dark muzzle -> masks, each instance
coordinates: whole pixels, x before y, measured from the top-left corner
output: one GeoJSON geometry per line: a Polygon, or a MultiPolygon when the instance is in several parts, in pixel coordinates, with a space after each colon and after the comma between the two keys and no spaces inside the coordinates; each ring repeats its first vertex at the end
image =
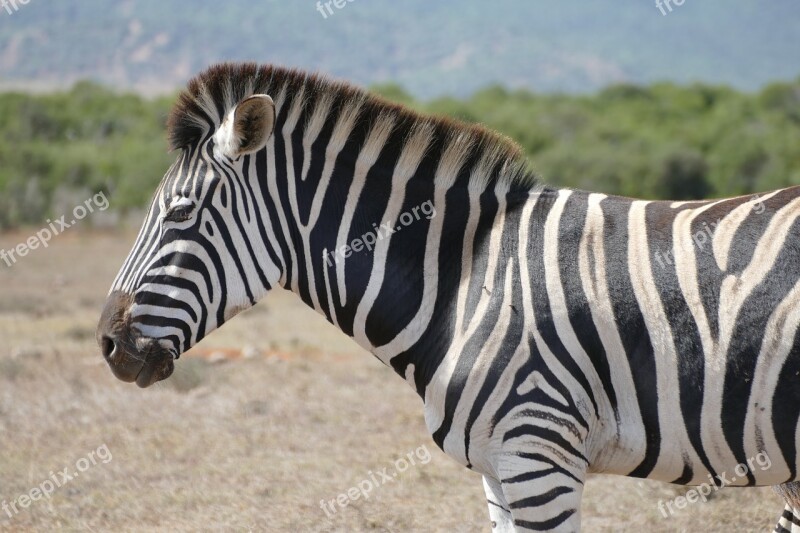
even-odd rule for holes
{"type": "Polygon", "coordinates": [[[174,369],[173,355],[161,346],[157,339],[143,337],[136,332],[131,323],[130,311],[133,301],[132,295],[119,291],[114,291],[108,297],[97,328],[96,337],[102,353],[113,373],[119,379],[126,382],[136,382],[139,387],[147,387],[170,376],[174,369]]]}

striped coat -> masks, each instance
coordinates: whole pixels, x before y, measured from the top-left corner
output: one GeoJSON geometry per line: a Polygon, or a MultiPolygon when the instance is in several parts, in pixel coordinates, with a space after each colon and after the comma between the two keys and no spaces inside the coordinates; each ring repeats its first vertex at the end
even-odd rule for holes
{"type": "MultiPolygon", "coordinates": [[[[278,285],[286,287],[398,373],[424,400],[426,422],[436,443],[452,458],[483,475],[491,522],[497,530],[577,530],[580,526],[580,499],[587,473],[612,473],[708,487],[731,485],[776,485],[797,480],[800,354],[798,346],[800,258],[797,244],[800,189],[708,202],[651,202],[543,186],[530,171],[514,143],[482,128],[421,116],[342,83],[277,67],[225,64],[198,75],[182,93],[170,119],[170,139],[179,156],[158,189],[137,241],[114,283],[98,327],[98,343],[117,377],[146,386],[169,376],[179,355],[278,285]]],[[[799,502],[791,484],[781,486],[788,505],[780,526],[790,528],[799,502]]]]}

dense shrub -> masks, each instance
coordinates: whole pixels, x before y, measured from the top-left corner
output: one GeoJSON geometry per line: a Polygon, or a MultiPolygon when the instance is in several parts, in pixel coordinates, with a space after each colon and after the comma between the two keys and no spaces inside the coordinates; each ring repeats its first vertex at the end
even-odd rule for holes
{"type": "MultiPolygon", "coordinates": [[[[551,184],[640,197],[686,199],[752,193],[800,183],[800,80],[793,83],[776,83],[755,94],[741,93],[728,88],[698,85],[685,87],[662,83],[646,87],[626,85],[610,87],[593,96],[540,94],[494,86],[481,90],[468,99],[441,98],[428,102],[416,101],[398,85],[383,85],[373,89],[379,94],[422,111],[451,115],[465,121],[482,123],[515,139],[525,150],[537,171],[551,184]]],[[[72,190],[107,193],[113,208],[122,212],[145,205],[174,156],[167,153],[164,131],[166,117],[173,98],[145,99],[133,94],[118,94],[92,83],[81,82],[65,93],[33,95],[12,92],[0,95],[0,228],[39,222],[52,213],[58,191],[72,190]]]]}

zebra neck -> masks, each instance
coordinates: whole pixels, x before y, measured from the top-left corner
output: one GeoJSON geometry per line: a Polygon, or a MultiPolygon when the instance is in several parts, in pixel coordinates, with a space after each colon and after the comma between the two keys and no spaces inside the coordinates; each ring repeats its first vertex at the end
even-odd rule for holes
{"type": "Polygon", "coordinates": [[[480,271],[485,258],[471,256],[472,242],[485,240],[511,197],[523,202],[536,184],[507,145],[486,140],[485,134],[452,125],[383,114],[378,108],[359,116],[357,99],[333,115],[325,102],[304,108],[278,98],[278,122],[267,150],[267,164],[259,172],[268,178],[275,212],[271,218],[281,226],[283,264],[282,286],[296,293],[308,305],[419,388],[438,363],[429,357],[440,357],[451,341],[463,271],[480,271]]]}
{"type": "MultiPolygon", "coordinates": [[[[285,213],[290,228],[283,233],[292,238],[287,255],[284,287],[294,292],[308,305],[387,364],[394,353],[402,350],[401,338],[418,336],[418,330],[429,325],[418,310],[431,308],[437,279],[424,274],[438,269],[438,249],[442,240],[452,240],[443,229],[444,190],[437,193],[430,161],[419,161],[412,171],[397,167],[397,159],[386,151],[366,168],[358,152],[350,154],[347,146],[333,158],[313,151],[304,158],[308,169],[299,176],[288,167],[285,213]]],[[[463,208],[447,206],[454,215],[463,208]]],[[[302,169],[302,163],[288,166],[302,169]]]]}
{"type": "Polygon", "coordinates": [[[458,329],[465,330],[472,315],[478,312],[476,296],[491,286],[502,254],[512,249],[491,234],[509,210],[517,212],[528,199],[529,190],[512,190],[501,182],[475,186],[467,172],[445,184],[435,177],[440,157],[431,152],[409,171],[380,157],[367,169],[360,168],[357,154],[339,153],[334,171],[328,178],[320,154],[312,153],[306,178],[287,172],[287,198],[297,197],[285,207],[294,225],[287,234],[295,236],[284,286],[407,380],[421,396],[458,336],[458,329]]]}

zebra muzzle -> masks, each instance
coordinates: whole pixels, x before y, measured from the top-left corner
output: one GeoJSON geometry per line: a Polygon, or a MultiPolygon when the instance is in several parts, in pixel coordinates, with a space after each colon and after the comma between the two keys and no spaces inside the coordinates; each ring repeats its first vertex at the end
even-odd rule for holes
{"type": "Polygon", "coordinates": [[[135,382],[141,388],[147,387],[170,376],[174,369],[173,354],[155,339],[140,337],[131,326],[129,312],[133,297],[120,291],[114,291],[109,296],[99,322],[96,334],[97,342],[106,361],[115,377],[125,382],[135,382]]]}

